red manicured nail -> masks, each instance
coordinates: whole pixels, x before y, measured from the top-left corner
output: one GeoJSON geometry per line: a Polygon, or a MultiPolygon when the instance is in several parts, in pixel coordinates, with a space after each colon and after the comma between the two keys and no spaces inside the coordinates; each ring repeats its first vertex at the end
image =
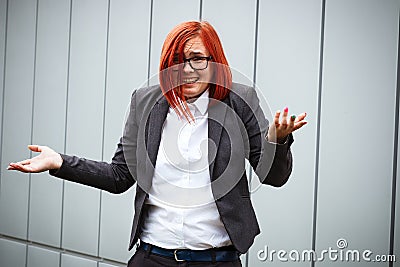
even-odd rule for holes
{"type": "Polygon", "coordinates": [[[285,107],[284,112],[288,112],[288,107],[285,107]]]}

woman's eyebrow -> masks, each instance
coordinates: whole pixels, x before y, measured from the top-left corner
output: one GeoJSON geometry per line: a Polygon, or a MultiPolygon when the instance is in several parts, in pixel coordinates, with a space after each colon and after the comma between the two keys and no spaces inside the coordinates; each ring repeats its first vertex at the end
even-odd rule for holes
{"type": "MultiPolygon", "coordinates": [[[[206,56],[203,52],[199,51],[190,51],[188,55],[190,55],[187,58],[191,57],[192,56],[206,56]]],[[[174,55],[174,60],[178,60],[179,56],[178,52],[177,54],[176,52],[174,55]]],[[[184,54],[184,59],[185,57],[186,59],[185,55],[184,54]]]]}
{"type": "Polygon", "coordinates": [[[203,52],[199,51],[192,51],[188,54],[203,54],[203,52]]]}
{"type": "Polygon", "coordinates": [[[203,56],[206,55],[202,52],[198,51],[192,51],[188,54],[190,55],[199,56],[203,56]]]}
{"type": "MultiPolygon", "coordinates": [[[[204,55],[204,53],[200,51],[191,51],[187,54],[192,55],[204,55]]],[[[174,53],[174,57],[179,57],[179,53],[174,53]]]]}

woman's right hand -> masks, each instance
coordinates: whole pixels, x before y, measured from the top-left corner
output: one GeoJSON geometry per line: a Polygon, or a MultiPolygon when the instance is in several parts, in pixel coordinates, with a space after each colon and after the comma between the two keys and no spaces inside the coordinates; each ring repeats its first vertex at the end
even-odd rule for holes
{"type": "Polygon", "coordinates": [[[38,156],[18,162],[14,163],[10,163],[7,169],[10,170],[16,170],[27,173],[36,173],[45,171],[53,169],[58,169],[61,167],[63,160],[59,153],[46,146],[30,145],[28,147],[31,151],[36,152],[41,152],[38,156]]]}

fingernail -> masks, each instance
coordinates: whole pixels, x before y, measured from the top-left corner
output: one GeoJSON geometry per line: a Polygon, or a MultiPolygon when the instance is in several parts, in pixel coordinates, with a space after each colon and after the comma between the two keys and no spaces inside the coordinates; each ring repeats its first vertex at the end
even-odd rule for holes
{"type": "Polygon", "coordinates": [[[284,112],[288,112],[288,107],[285,107],[284,112]]]}
{"type": "Polygon", "coordinates": [[[296,119],[296,115],[292,115],[291,118],[291,120],[295,120],[296,119]]]}

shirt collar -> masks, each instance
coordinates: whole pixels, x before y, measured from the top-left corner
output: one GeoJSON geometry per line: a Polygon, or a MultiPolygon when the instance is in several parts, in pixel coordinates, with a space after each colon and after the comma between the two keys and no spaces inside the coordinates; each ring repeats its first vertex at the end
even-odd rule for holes
{"type": "Polygon", "coordinates": [[[208,108],[209,100],[209,91],[207,88],[195,101],[188,103],[188,105],[192,105],[196,107],[201,114],[202,115],[204,116],[206,113],[208,108]]]}

